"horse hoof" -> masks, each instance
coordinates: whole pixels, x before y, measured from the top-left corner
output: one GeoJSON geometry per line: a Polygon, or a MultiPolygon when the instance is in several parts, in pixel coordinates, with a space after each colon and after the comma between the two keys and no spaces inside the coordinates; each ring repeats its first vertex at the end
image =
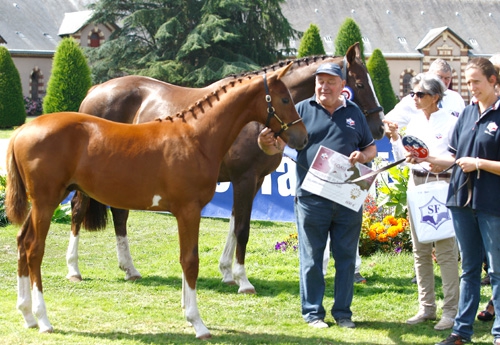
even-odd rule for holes
{"type": "Polygon", "coordinates": [[[198,338],[196,339],[206,340],[211,338],[212,337],[210,333],[206,333],[208,334],[204,334],[196,337],[198,338]]]}
{"type": "Polygon", "coordinates": [[[75,276],[68,276],[67,279],[72,282],[80,282],[82,281],[82,277],[79,275],[75,276]]]}
{"type": "Polygon", "coordinates": [[[143,278],[142,277],[141,275],[133,275],[135,276],[126,277],[125,280],[130,281],[135,281],[143,278]]]}
{"type": "Polygon", "coordinates": [[[231,280],[225,281],[223,279],[223,283],[224,283],[231,286],[233,285],[237,285],[236,284],[235,280],[231,280]]]}
{"type": "Polygon", "coordinates": [[[251,288],[247,289],[242,289],[238,290],[238,293],[243,294],[256,294],[256,290],[254,288],[251,288]]]}
{"type": "Polygon", "coordinates": [[[53,331],[53,327],[51,327],[44,329],[40,328],[39,333],[53,333],[54,329],[53,331]]]}

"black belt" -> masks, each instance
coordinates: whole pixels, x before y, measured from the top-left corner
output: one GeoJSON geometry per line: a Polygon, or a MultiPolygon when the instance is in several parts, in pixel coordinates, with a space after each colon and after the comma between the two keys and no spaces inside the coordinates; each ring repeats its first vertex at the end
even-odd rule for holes
{"type": "Polygon", "coordinates": [[[439,173],[440,174],[434,173],[430,173],[426,171],[414,170],[412,170],[413,175],[419,177],[425,177],[430,176],[430,177],[434,176],[440,178],[449,178],[451,177],[451,173],[447,172],[439,173]]]}

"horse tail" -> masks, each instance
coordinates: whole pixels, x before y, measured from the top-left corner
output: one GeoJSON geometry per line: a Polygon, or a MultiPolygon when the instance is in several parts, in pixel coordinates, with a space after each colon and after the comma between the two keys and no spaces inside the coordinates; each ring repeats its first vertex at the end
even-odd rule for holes
{"type": "Polygon", "coordinates": [[[17,130],[13,135],[9,142],[7,152],[7,180],[6,185],[5,208],[7,218],[14,224],[21,225],[25,220],[28,214],[29,208],[28,198],[24,182],[21,177],[14,153],[14,142],[19,130],[17,130]]]}
{"type": "Polygon", "coordinates": [[[89,231],[93,231],[102,230],[106,227],[108,219],[108,211],[107,206],[91,198],[90,198],[88,206],[83,219],[83,227],[89,231]]]}

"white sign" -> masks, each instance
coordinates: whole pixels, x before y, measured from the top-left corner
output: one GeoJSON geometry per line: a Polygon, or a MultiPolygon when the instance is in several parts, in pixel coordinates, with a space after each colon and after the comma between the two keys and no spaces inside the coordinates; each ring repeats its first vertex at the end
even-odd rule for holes
{"type": "Polygon", "coordinates": [[[321,146],[318,151],[310,168],[300,188],[340,204],[355,211],[359,211],[362,206],[372,184],[375,180],[376,176],[371,177],[354,183],[347,183],[372,171],[371,169],[364,165],[358,163],[352,165],[346,156],[328,148],[321,146]]]}

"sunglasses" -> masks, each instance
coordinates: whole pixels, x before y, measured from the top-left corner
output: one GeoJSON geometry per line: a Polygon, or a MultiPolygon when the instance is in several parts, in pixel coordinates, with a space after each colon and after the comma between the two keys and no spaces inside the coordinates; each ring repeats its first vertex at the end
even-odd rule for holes
{"type": "Polygon", "coordinates": [[[412,98],[416,95],[417,97],[421,99],[422,98],[426,95],[429,95],[429,93],[421,92],[413,92],[413,91],[409,93],[410,97],[412,98]]]}

